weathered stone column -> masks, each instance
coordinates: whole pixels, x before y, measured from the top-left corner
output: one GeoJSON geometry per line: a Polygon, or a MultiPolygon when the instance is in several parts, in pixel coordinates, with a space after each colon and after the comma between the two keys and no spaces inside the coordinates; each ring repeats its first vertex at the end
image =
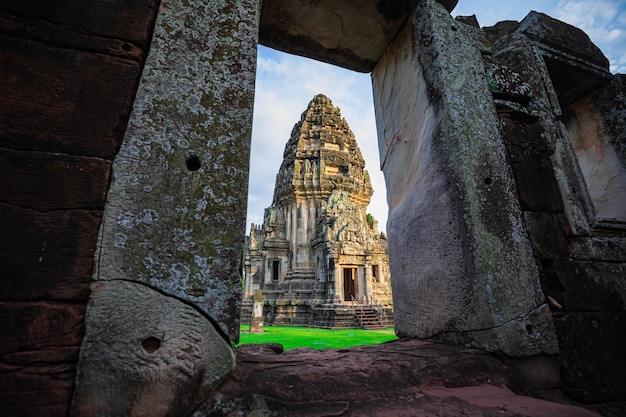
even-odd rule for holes
{"type": "Polygon", "coordinates": [[[260,0],[162,0],[151,45],[122,147],[113,164],[112,183],[108,193],[96,262],[96,271],[86,318],[86,336],[82,344],[72,416],[119,416],[123,415],[188,416],[234,368],[234,353],[229,340],[238,340],[241,293],[240,279],[242,265],[259,12],[260,0]]]}
{"type": "Polygon", "coordinates": [[[400,336],[431,338],[498,351],[514,356],[524,356],[558,352],[553,326],[540,288],[539,275],[527,236],[510,168],[507,163],[481,53],[488,53],[489,45],[477,29],[454,20],[441,5],[432,0],[420,1],[412,18],[390,46],[372,73],[381,162],[387,185],[387,196],[390,209],[387,227],[396,330],[400,336]]]}

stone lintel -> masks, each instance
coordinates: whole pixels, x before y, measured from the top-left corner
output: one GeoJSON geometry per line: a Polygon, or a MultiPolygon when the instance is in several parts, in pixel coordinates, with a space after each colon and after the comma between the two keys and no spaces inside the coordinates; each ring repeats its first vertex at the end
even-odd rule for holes
{"type": "Polygon", "coordinates": [[[357,265],[363,265],[366,259],[365,255],[342,255],[344,254],[338,256],[338,262],[343,265],[348,265],[352,264],[357,265]]]}
{"type": "MultiPolygon", "coordinates": [[[[359,0],[355,1],[339,0],[306,1],[302,0],[264,0],[262,4],[259,41],[263,45],[286,52],[311,58],[361,72],[370,72],[389,44],[401,29],[419,0],[389,1],[359,0]]],[[[452,0],[439,0],[450,13],[458,1],[452,0]]]]}

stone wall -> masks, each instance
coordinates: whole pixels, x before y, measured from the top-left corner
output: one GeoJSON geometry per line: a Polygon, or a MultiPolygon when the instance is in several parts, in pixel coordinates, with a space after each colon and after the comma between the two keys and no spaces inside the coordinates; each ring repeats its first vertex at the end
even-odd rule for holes
{"type": "Polygon", "coordinates": [[[539,13],[532,13],[494,44],[494,60],[514,70],[531,88],[533,95],[522,100],[511,95],[503,88],[493,92],[499,97],[498,112],[536,262],[540,269],[542,289],[549,303],[559,343],[563,390],[572,397],[584,402],[610,402],[626,397],[624,373],[614,369],[626,369],[626,326],[626,217],[622,215],[624,176],[618,174],[625,165],[623,139],[625,124],[624,75],[611,75],[605,58],[582,31],[539,13]],[[596,197],[609,190],[610,196],[596,197]],[[587,170],[593,162],[595,169],[587,170]],[[590,179],[589,171],[596,172],[590,179]]]}
{"type": "Polygon", "coordinates": [[[5,289],[0,307],[4,325],[0,350],[3,365],[1,415],[66,415],[74,391],[74,415],[88,415],[85,404],[105,404],[110,415],[119,415],[145,400],[154,416],[157,409],[194,407],[208,391],[206,383],[215,384],[235,363],[228,339],[237,339],[240,262],[243,243],[248,160],[258,19],[257,2],[211,3],[123,1],[92,2],[88,7],[82,2],[5,2],[0,16],[2,51],[2,148],[0,157],[2,206],[1,278],[5,289]],[[170,376],[154,374],[154,369],[123,365],[143,361],[174,363],[170,376]],[[146,69],[142,69],[159,6],[159,18],[146,69]],[[146,387],[125,381],[152,380],[159,389],[147,395],[146,387]],[[78,387],[73,391],[80,342],[82,346],[78,387]],[[112,384],[98,377],[105,373],[120,376],[112,384]],[[172,359],[178,349],[185,349],[191,355],[172,359]],[[182,398],[170,395],[183,387],[189,393],[182,398]],[[207,346],[205,338],[216,347],[199,352],[195,348],[207,346]],[[185,385],[183,374],[191,374],[191,385],[185,385]],[[114,369],[126,369],[126,375],[113,374],[114,369]],[[236,83],[236,89],[226,89],[229,80],[236,83]],[[135,100],[141,69],[144,75],[135,100]],[[102,219],[107,220],[97,242],[102,219]],[[177,332],[181,325],[188,328],[182,335],[177,332]],[[207,235],[196,237],[202,228],[207,235]]]}
{"type": "Polygon", "coordinates": [[[58,2],[9,0],[3,2],[0,12],[0,76],[0,172],[0,285],[2,289],[0,301],[1,320],[0,333],[0,414],[7,416],[66,416],[72,395],[79,348],[85,332],[84,318],[93,266],[93,256],[110,180],[111,163],[120,146],[149,44],[158,1],[69,1],[58,2]]]}
{"type": "Polygon", "coordinates": [[[90,404],[104,404],[103,415],[121,415],[132,409],[143,415],[188,415],[235,365],[227,338],[236,339],[239,296],[237,285],[243,244],[247,161],[257,27],[262,43],[362,71],[373,69],[382,157],[390,192],[390,248],[403,248],[391,262],[402,296],[398,330],[406,336],[432,337],[520,356],[560,352],[563,389],[575,399],[597,403],[625,398],[625,233],[620,203],[601,207],[607,193],[598,193],[586,169],[603,158],[589,159],[588,148],[610,156],[611,173],[623,170],[624,77],[608,75],[605,58],[580,34],[537,14],[504,30],[481,30],[452,19],[437,2],[340,2],[329,20],[326,2],[311,2],[308,13],[295,13],[289,2],[265,0],[260,18],[257,1],[187,2],[141,0],[34,2],[7,0],[0,9],[0,75],[3,81],[0,104],[0,280],[2,284],[0,346],[0,414],[15,416],[66,416],[75,393],[74,415],[90,415],[90,404]],[[498,83],[498,73],[521,79],[533,92],[498,83]],[[149,43],[151,56],[135,99],[149,43]],[[356,24],[369,30],[341,31],[356,24]],[[197,236],[199,223],[208,230],[205,236],[197,236]],[[156,36],[150,39],[159,6],[156,36]],[[115,180],[104,208],[111,178],[115,180]],[[82,368],[76,380],[79,352],[82,368]],[[431,236],[430,245],[416,243],[431,236]]]}

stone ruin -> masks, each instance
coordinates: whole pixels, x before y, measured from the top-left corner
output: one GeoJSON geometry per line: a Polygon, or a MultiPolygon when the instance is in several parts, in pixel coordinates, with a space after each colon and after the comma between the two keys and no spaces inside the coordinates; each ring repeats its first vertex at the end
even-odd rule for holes
{"type": "MultiPolygon", "coordinates": [[[[624,415],[626,392],[626,228],[624,195],[626,76],[609,74],[607,60],[582,31],[537,12],[522,20],[481,29],[473,17],[453,19],[449,13],[457,1],[290,0],[106,1],[23,2],[8,0],[0,8],[1,68],[0,147],[0,280],[2,284],[0,343],[0,414],[14,416],[227,415],[231,413],[289,415],[393,415],[419,410],[424,415],[534,415],[561,405],[510,393],[583,403],[606,415],[624,415]],[[387,182],[389,259],[393,292],[395,328],[403,340],[364,355],[364,349],[308,355],[232,349],[231,342],[238,339],[248,166],[257,43],[372,75],[381,164],[387,182]],[[316,386],[315,398],[303,396],[316,386]],[[417,358],[431,358],[421,367],[417,358]]],[[[551,415],[590,415],[588,411],[564,405],[551,415]]]]}
{"type": "Polygon", "coordinates": [[[263,315],[265,323],[281,325],[289,324],[329,328],[347,328],[360,326],[366,328],[380,328],[393,325],[393,315],[386,236],[379,232],[375,219],[366,213],[373,191],[365,163],[353,134],[344,118],[328,97],[320,94],[314,97],[294,127],[285,148],[284,158],[277,175],[272,206],[265,210],[263,226],[252,225],[246,241],[245,258],[245,281],[242,317],[249,321],[254,295],[260,290],[267,297],[263,315]]]}

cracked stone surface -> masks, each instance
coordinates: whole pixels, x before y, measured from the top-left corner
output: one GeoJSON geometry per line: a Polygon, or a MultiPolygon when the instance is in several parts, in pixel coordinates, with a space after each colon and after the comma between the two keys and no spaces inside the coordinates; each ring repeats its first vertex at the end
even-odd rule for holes
{"type": "Polygon", "coordinates": [[[493,328],[479,329],[463,332],[446,332],[433,336],[433,339],[462,346],[475,346],[484,348],[488,350],[495,350],[494,346],[512,356],[524,357],[526,352],[539,351],[548,354],[559,354],[557,339],[551,319],[551,313],[547,304],[543,304],[525,316],[511,320],[493,328]]]}

